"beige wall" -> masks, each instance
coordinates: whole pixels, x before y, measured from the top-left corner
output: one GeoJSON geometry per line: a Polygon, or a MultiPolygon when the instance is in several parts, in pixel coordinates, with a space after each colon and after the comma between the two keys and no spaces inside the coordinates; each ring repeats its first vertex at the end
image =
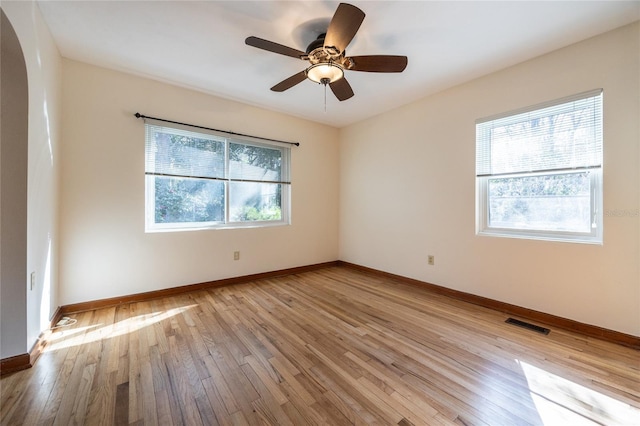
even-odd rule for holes
{"type": "MultiPolygon", "coordinates": [[[[59,162],[58,149],[60,141],[59,125],[61,113],[60,99],[61,77],[61,58],[36,3],[23,1],[2,1],[2,8],[15,30],[23,52],[27,70],[28,94],[28,159],[27,182],[27,241],[25,281],[16,284],[24,299],[2,298],[3,316],[5,309],[10,304],[11,320],[7,325],[3,318],[1,358],[23,354],[32,348],[42,330],[48,328],[50,319],[58,305],[58,226],[59,162]],[[19,346],[5,344],[7,328],[12,339],[19,339],[19,346]],[[31,272],[35,272],[35,286],[31,289],[28,280],[31,272]],[[26,337],[24,333],[24,324],[26,324],[26,337]],[[21,301],[26,299],[26,307],[21,301]]],[[[9,283],[2,282],[3,287],[9,283]]]]}
{"type": "Polygon", "coordinates": [[[338,252],[338,130],[326,126],[150,80],[64,59],[63,64],[63,135],[61,188],[61,257],[60,268],[62,304],[99,299],[336,260],[338,252]],[[301,146],[292,148],[292,225],[282,227],[154,233],[144,234],[144,123],[133,116],[135,112],[151,116],[276,139],[301,142],[301,146]],[[233,261],[233,251],[241,251],[240,261],[233,261]]]}
{"type": "Polygon", "coordinates": [[[640,185],[639,123],[640,109],[639,27],[636,23],[448,90],[385,114],[342,129],[340,135],[340,259],[470,293],[634,335],[640,335],[640,281],[639,222],[638,216],[640,185]],[[604,210],[632,212],[623,216],[604,216],[604,242],[603,246],[475,236],[475,119],[585,91],[596,88],[604,88],[604,210]],[[435,266],[427,266],[428,254],[435,255],[435,266]]]}

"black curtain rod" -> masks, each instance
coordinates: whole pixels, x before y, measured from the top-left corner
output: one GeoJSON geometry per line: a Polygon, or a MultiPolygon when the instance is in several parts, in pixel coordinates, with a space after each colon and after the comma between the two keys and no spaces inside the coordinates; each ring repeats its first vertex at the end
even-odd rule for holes
{"type": "Polygon", "coordinates": [[[258,139],[275,142],[288,144],[297,146],[301,146],[299,142],[290,142],[267,138],[228,131],[222,130],[201,126],[185,123],[169,120],[148,116],[143,115],[137,112],[134,114],[136,118],[146,118],[154,120],[196,128],[214,131],[223,133],[231,135],[248,137],[258,139]]]}

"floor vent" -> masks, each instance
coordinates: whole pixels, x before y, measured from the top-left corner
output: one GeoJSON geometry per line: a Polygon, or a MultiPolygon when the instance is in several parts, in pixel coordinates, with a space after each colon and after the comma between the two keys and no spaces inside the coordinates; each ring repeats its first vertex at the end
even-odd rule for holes
{"type": "Polygon", "coordinates": [[[511,324],[541,333],[546,335],[550,333],[550,330],[546,328],[529,323],[512,318],[508,318],[505,322],[511,324]]]}

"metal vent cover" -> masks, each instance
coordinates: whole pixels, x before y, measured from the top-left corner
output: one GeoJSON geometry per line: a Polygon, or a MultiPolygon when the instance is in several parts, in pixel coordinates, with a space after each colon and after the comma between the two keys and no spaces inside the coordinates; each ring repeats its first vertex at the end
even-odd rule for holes
{"type": "Polygon", "coordinates": [[[539,326],[523,321],[515,319],[510,317],[505,322],[509,324],[511,324],[537,332],[543,334],[548,335],[550,332],[550,330],[546,328],[539,326]]]}

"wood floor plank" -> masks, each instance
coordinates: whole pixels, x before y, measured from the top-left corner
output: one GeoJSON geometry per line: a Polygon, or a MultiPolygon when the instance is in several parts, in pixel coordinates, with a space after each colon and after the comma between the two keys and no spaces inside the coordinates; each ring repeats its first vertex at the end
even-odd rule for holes
{"type": "Polygon", "coordinates": [[[87,412],[88,400],[89,392],[92,386],[92,382],[95,376],[96,364],[88,364],[83,370],[81,379],[77,391],[72,411],[70,424],[79,425],[84,424],[87,412]]]}
{"type": "Polygon", "coordinates": [[[128,425],[129,423],[128,419],[129,405],[129,383],[127,382],[117,386],[116,390],[115,399],[115,406],[114,425],[128,425]]]}
{"type": "Polygon", "coordinates": [[[55,418],[54,425],[65,425],[72,424],[72,417],[74,405],[77,394],[77,390],[80,386],[86,365],[87,357],[86,353],[80,353],[76,358],[69,376],[67,384],[65,384],[75,391],[73,392],[64,392],[60,400],[58,409],[55,418]]]}
{"type": "Polygon", "coordinates": [[[205,389],[208,395],[216,395],[221,401],[227,414],[232,414],[240,410],[239,406],[224,377],[220,371],[216,363],[211,356],[203,358],[207,367],[211,375],[210,378],[203,380],[203,384],[206,384],[205,389]]]}
{"type": "Polygon", "coordinates": [[[252,402],[252,406],[260,418],[269,424],[280,425],[289,425],[293,426],[294,424],[284,411],[281,406],[265,384],[252,368],[250,364],[245,364],[240,367],[244,373],[260,395],[262,396],[252,402]]]}
{"type": "Polygon", "coordinates": [[[287,424],[302,425],[409,425],[583,424],[626,425],[640,424],[640,351],[553,328],[548,336],[505,324],[506,314],[458,301],[417,286],[343,267],[330,268],[224,287],[214,288],[75,314],[76,324],[54,330],[35,368],[4,376],[0,382],[0,425],[96,424],[237,425],[287,424]]]}
{"type": "Polygon", "coordinates": [[[165,357],[168,352],[161,353],[159,347],[154,347],[150,349],[150,361],[152,366],[153,378],[153,392],[156,399],[157,416],[159,424],[165,424],[180,425],[184,424],[181,413],[178,399],[174,392],[169,375],[169,367],[167,366],[165,357]]]}
{"type": "Polygon", "coordinates": [[[226,424],[230,424],[231,421],[228,410],[224,404],[223,399],[214,382],[213,378],[208,378],[203,381],[203,386],[211,407],[217,423],[222,425],[226,424]]]}
{"type": "Polygon", "coordinates": [[[301,384],[296,377],[300,375],[299,371],[296,369],[291,369],[283,363],[281,359],[274,357],[269,360],[269,361],[277,371],[283,379],[302,400],[305,404],[310,406],[317,402],[312,395],[301,384]]]}
{"type": "Polygon", "coordinates": [[[194,373],[185,370],[182,357],[184,353],[180,348],[181,344],[178,342],[183,339],[181,333],[177,333],[169,338],[169,352],[163,355],[168,372],[170,385],[177,400],[181,415],[183,420],[186,425],[202,425],[203,422],[196,404],[195,398],[200,395],[199,388],[193,389],[190,385],[190,375],[194,373]]]}
{"type": "Polygon", "coordinates": [[[283,394],[278,385],[278,382],[274,381],[262,364],[259,363],[256,358],[252,356],[249,356],[244,358],[251,369],[251,370],[260,380],[261,385],[265,387],[270,395],[279,405],[283,405],[288,401],[287,397],[283,394]]]}
{"type": "Polygon", "coordinates": [[[92,387],[89,397],[89,402],[87,416],[87,424],[104,425],[110,425],[117,419],[123,419],[124,424],[128,424],[128,382],[122,383],[118,383],[117,376],[118,372],[111,372],[104,378],[100,380],[101,384],[96,387],[92,387]],[[126,400],[122,400],[118,398],[118,391],[121,391],[120,398],[124,390],[126,390],[126,400]],[[118,387],[124,384],[124,389],[118,387]]]}

